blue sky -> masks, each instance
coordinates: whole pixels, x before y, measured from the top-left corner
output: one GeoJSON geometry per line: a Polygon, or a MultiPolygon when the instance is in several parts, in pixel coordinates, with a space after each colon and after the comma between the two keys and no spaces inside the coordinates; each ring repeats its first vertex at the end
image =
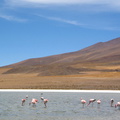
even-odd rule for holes
{"type": "Polygon", "coordinates": [[[14,63],[19,62],[26,59],[42,57],[71,52],[77,51],[94,44],[100,42],[105,42],[115,38],[120,37],[120,0],[0,0],[0,66],[8,65],[14,63]]]}

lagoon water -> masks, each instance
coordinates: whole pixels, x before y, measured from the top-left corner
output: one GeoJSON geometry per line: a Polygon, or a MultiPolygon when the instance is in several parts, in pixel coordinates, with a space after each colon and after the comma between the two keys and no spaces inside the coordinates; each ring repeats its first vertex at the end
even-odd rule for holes
{"type": "Polygon", "coordinates": [[[97,93],[77,92],[0,92],[0,120],[47,120],[107,120],[119,120],[120,118],[120,111],[118,108],[110,107],[110,100],[112,97],[115,101],[116,104],[119,100],[120,102],[120,93],[97,93]],[[99,99],[101,99],[102,102],[101,103],[99,107],[96,102],[93,105],[93,107],[91,103],[89,106],[84,106],[84,108],[80,102],[80,99],[81,97],[87,101],[88,104],[89,99],[94,98],[98,100],[99,99]],[[32,98],[34,98],[38,99],[39,103],[37,103],[35,107],[31,106],[29,106],[29,102],[30,102],[32,98]],[[43,96],[45,98],[46,98],[50,101],[47,103],[47,107],[45,109],[43,102],[39,98],[43,96]],[[29,96],[27,100],[26,101],[24,106],[21,106],[21,100],[25,98],[26,96],[27,95],[29,96]]]}

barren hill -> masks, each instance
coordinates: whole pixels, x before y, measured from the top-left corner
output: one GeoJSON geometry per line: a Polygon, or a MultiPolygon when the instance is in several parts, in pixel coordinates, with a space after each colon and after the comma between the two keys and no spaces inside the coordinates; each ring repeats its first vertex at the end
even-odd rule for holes
{"type": "Polygon", "coordinates": [[[4,67],[7,67],[12,68],[6,72],[4,72],[8,74],[11,73],[37,73],[41,76],[49,76],[54,75],[52,76],[59,75],[67,75],[76,74],[80,74],[85,71],[85,72],[88,71],[119,71],[119,69],[108,69],[106,68],[102,69],[98,69],[98,66],[105,66],[120,65],[120,38],[116,38],[107,42],[101,42],[88,47],[78,51],[74,52],[67,53],[56,55],[46,57],[30,59],[6,66],[4,67]]]}

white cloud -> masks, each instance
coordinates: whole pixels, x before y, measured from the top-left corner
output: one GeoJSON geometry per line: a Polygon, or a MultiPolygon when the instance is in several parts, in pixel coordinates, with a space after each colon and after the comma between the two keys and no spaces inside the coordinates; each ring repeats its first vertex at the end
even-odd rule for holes
{"type": "Polygon", "coordinates": [[[5,3],[17,4],[15,5],[19,4],[19,5],[32,3],[41,4],[101,4],[116,5],[120,5],[120,0],[8,0],[10,1],[6,0],[5,1],[7,2],[5,3]]]}
{"type": "Polygon", "coordinates": [[[78,26],[82,26],[84,25],[74,20],[67,20],[62,18],[54,17],[50,17],[41,15],[37,15],[37,16],[47,19],[56,21],[65,23],[78,26]]]}
{"type": "Polygon", "coordinates": [[[111,27],[113,26],[109,27],[111,26],[107,27],[108,26],[104,27],[106,26],[101,26],[98,24],[94,25],[88,24],[83,24],[77,21],[73,20],[68,20],[61,18],[57,17],[53,17],[41,15],[39,14],[34,14],[36,15],[43,18],[50,20],[56,21],[69,24],[82,27],[85,28],[91,29],[102,30],[115,31],[113,30],[118,31],[120,30],[120,28],[118,27],[111,27]]]}
{"type": "MultiPolygon", "coordinates": [[[[43,7],[47,6],[48,7],[49,5],[60,6],[64,6],[68,5],[66,6],[73,5],[82,5],[84,8],[84,5],[97,5],[102,6],[102,7],[100,10],[99,8],[95,7],[95,8],[98,12],[98,8],[101,12],[101,10],[103,7],[104,5],[104,10],[102,11],[107,10],[113,10],[120,11],[120,0],[5,0],[5,4],[10,7],[32,7],[30,8],[34,7],[32,8],[37,7],[43,7]]],[[[91,8],[87,7],[90,9],[87,9],[88,11],[92,8],[90,7],[91,8]]]]}
{"type": "Polygon", "coordinates": [[[28,21],[26,20],[28,19],[22,19],[12,16],[0,14],[0,18],[7,19],[5,20],[11,21],[24,22],[28,21]]]}

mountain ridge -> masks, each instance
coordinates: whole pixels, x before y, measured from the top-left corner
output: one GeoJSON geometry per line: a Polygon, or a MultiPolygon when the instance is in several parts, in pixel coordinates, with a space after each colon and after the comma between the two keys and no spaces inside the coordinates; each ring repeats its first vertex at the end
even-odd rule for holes
{"type": "Polygon", "coordinates": [[[87,64],[94,64],[98,65],[103,64],[101,65],[108,64],[119,64],[120,62],[120,36],[119,38],[113,39],[109,41],[105,42],[100,42],[85,48],[78,51],[61,54],[55,55],[39,58],[35,58],[29,59],[13,64],[6,66],[3,67],[10,67],[11,69],[4,73],[7,73],[5,74],[16,73],[37,73],[41,76],[61,75],[65,75],[78,74],[83,70],[84,71],[95,70],[94,68],[90,69],[88,66],[86,69],[82,69],[85,68],[87,64]],[[75,66],[78,64],[82,66],[78,68],[79,67],[72,67],[75,66]],[[84,63],[84,66],[81,65],[83,65],[84,63]]]}

